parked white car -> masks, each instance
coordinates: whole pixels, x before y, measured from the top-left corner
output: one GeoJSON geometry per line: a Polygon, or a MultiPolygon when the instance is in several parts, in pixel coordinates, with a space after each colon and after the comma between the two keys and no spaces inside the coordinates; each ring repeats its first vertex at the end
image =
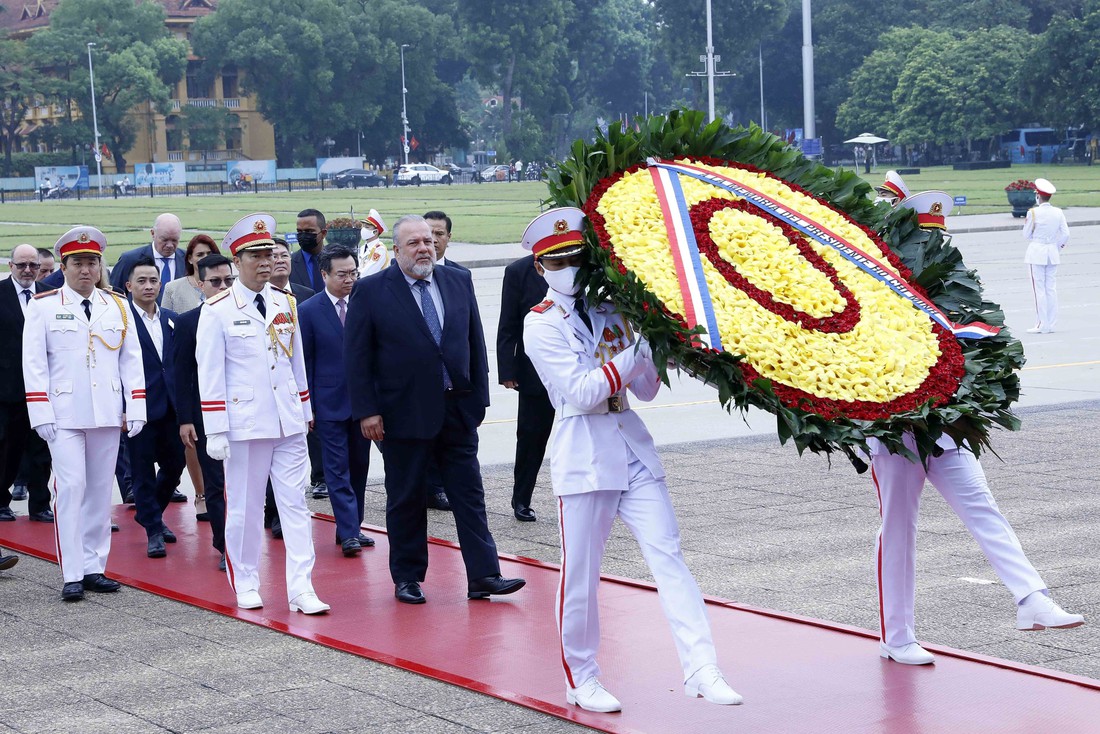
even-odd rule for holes
{"type": "Polygon", "coordinates": [[[432,183],[451,184],[453,180],[451,173],[427,164],[410,164],[401,166],[395,180],[396,185],[419,185],[423,183],[432,183]]]}

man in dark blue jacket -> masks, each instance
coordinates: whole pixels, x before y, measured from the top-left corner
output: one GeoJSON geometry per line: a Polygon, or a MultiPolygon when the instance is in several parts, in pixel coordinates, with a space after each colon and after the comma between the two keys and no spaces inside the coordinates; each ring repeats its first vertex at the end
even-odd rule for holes
{"type": "Polygon", "coordinates": [[[319,264],[325,289],[300,305],[298,310],[307,377],[314,414],[313,432],[320,438],[325,481],[337,527],[336,539],[346,557],[358,556],[363,546],[373,546],[376,542],[360,531],[364,510],[364,495],[369,463],[370,442],[362,435],[358,422],[352,419],[351,405],[342,357],[344,350],[344,331],[349,297],[358,275],[355,253],[343,246],[332,245],[319,254],[319,264]]]}
{"type": "MultiPolygon", "coordinates": [[[[172,361],[174,370],[175,404],[178,415],[180,440],[188,447],[195,447],[203,477],[205,497],[213,536],[212,544],[221,555],[220,569],[225,571],[225,547],[224,534],[225,520],[224,471],[222,462],[210,458],[206,450],[206,439],[199,396],[196,355],[196,332],[201,311],[202,306],[181,314],[176,320],[172,361]]],[[[208,300],[218,293],[229,288],[234,280],[231,261],[221,254],[210,254],[198,262],[197,271],[204,300],[208,300]]]]}
{"type": "Polygon", "coordinates": [[[177,540],[174,534],[164,523],[162,515],[179,483],[185,464],[183,446],[179,439],[174,402],[173,368],[169,356],[172,352],[176,314],[158,307],[157,300],[161,291],[160,272],[152,258],[139,258],[132,266],[126,286],[131,298],[130,307],[134,317],[134,326],[141,348],[146,387],[147,422],[144,430],[129,440],[128,447],[130,454],[136,521],[144,527],[148,536],[147,555],[152,559],[166,556],[165,543],[177,540]]]}
{"type": "Polygon", "coordinates": [[[397,267],[387,268],[358,282],[353,290],[346,329],[345,364],[353,414],[366,438],[381,442],[386,471],[387,525],[390,541],[390,570],[399,602],[417,604],[426,601],[419,584],[424,580],[428,563],[425,487],[427,465],[433,457],[443,473],[443,484],[452,508],[468,581],[468,599],[518,591],[525,581],[501,578],[496,546],[487,524],[483,489],[477,456],[479,427],[489,402],[487,358],[484,337],[471,277],[452,268],[436,267],[432,231],[422,217],[411,215],[399,219],[393,229],[397,267]]]}

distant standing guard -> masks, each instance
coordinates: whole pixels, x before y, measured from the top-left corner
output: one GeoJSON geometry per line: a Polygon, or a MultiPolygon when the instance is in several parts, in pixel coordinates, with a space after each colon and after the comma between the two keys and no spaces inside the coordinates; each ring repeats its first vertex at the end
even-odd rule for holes
{"type": "Polygon", "coordinates": [[[552,449],[551,472],[554,493],[558,496],[561,548],[561,579],[554,608],[561,637],[561,656],[567,683],[566,702],[594,712],[621,711],[621,703],[601,685],[596,657],[600,640],[598,605],[599,570],[613,522],[618,516],[636,538],[658,587],[662,608],[672,630],[682,669],[685,694],[719,704],[739,705],[743,698],[727,685],[716,663],[716,653],[702,595],[682,556],[678,527],[665,480],[665,473],[652,439],[639,415],[630,408],[626,391],[647,402],[655,397],[661,384],[648,346],[610,303],[587,305],[574,280],[583,262],[583,211],[573,208],[550,209],[532,221],[523,236],[523,247],[532,251],[539,271],[549,286],[546,299],[530,311],[524,322],[524,346],[560,417],[552,449]]]}
{"type": "Polygon", "coordinates": [[[359,246],[358,257],[358,268],[359,276],[363,277],[380,271],[389,265],[390,259],[389,252],[381,238],[387,231],[385,223],[379,212],[375,209],[371,209],[361,228],[362,241],[359,246]]]}
{"type": "Polygon", "coordinates": [[[1069,239],[1068,225],[1062,210],[1050,204],[1050,199],[1056,191],[1055,186],[1043,177],[1035,180],[1037,206],[1028,211],[1023,228],[1023,236],[1029,241],[1024,260],[1029,268],[1037,316],[1037,321],[1034,327],[1027,329],[1028,333],[1052,333],[1055,329],[1058,313],[1058,305],[1056,289],[1056,273],[1060,260],[1060,252],[1066,245],[1069,239]]]}
{"type": "Polygon", "coordinates": [[[50,447],[55,478],[51,492],[59,560],[64,579],[62,598],[70,602],[82,599],[85,591],[116,592],[120,584],[104,576],[112,533],[110,514],[113,472],[123,424],[131,438],[141,432],[146,420],[145,384],[141,350],[128,307],[122,298],[96,286],[101,280],[106,239],[98,229],[84,226],[71,229],[54,245],[66,282],[60,289],[35,296],[27,310],[23,339],[23,368],[30,424],[50,447]]]}
{"type": "Polygon", "coordinates": [[[205,301],[199,319],[196,350],[200,399],[210,458],[225,461],[225,496],[227,509],[225,540],[228,577],[240,608],[261,608],[258,567],[263,534],[263,512],[266,484],[270,477],[281,517],[286,549],[286,580],[290,610],[314,615],[331,609],[315,595],[311,580],[315,558],[310,517],[302,491],[308,476],[306,429],[312,417],[295,299],[287,292],[270,286],[276,221],[267,214],[253,214],[240,219],[224,238],[222,249],[231,253],[240,275],[231,288],[205,301]]]}

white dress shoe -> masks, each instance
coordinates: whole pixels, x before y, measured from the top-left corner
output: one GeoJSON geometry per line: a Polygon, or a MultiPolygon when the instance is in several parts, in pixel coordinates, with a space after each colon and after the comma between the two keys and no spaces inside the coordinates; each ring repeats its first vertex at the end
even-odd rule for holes
{"type": "Polygon", "coordinates": [[[1034,631],[1049,628],[1074,628],[1084,624],[1084,616],[1066,613],[1051,598],[1040,592],[1031,593],[1018,607],[1017,616],[1017,630],[1034,631]]]}
{"type": "Polygon", "coordinates": [[[248,591],[237,594],[237,607],[245,609],[253,609],[262,608],[263,604],[262,599],[257,591],[248,591]]]}
{"type": "Polygon", "coordinates": [[[701,696],[708,702],[723,705],[740,705],[743,701],[743,697],[731,688],[726,682],[722,674],[716,665],[709,664],[696,671],[685,683],[684,687],[685,695],[695,698],[701,696]]]}
{"type": "Polygon", "coordinates": [[[1030,328],[1026,329],[1026,333],[1035,334],[1039,333],[1043,333],[1043,330],[1038,327],[1032,327],[1034,328],[1030,328]]]}
{"type": "Polygon", "coordinates": [[[301,612],[308,615],[319,614],[327,611],[331,609],[329,605],[321,601],[314,592],[304,592],[289,602],[290,611],[301,612]]]}
{"type": "Polygon", "coordinates": [[[880,642],[880,657],[891,659],[899,663],[909,665],[923,665],[935,663],[935,657],[916,642],[910,643],[900,647],[892,647],[880,642]]]}
{"type": "Polygon", "coordinates": [[[595,677],[591,677],[576,688],[567,688],[567,702],[589,711],[605,713],[621,711],[622,705],[613,695],[609,693],[595,677]]]}

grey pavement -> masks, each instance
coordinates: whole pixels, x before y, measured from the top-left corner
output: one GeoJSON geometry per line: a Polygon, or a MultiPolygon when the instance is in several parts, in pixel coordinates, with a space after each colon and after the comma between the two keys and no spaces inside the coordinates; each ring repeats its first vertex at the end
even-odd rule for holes
{"type": "MultiPolygon", "coordinates": [[[[7,693],[0,697],[0,732],[359,732],[572,732],[584,728],[453,686],[128,588],[116,595],[93,595],[76,606],[59,602],[60,575],[55,565],[24,557],[16,568],[0,574],[0,672],[7,693]]],[[[1100,633],[1094,623],[1100,613],[1100,458],[1094,448],[1100,429],[1100,342],[1095,329],[1100,261],[1100,228],[1089,218],[1078,219],[1060,276],[1063,321],[1056,335],[1023,335],[1031,317],[1019,234],[974,221],[972,231],[956,233],[968,263],[981,271],[990,297],[1004,304],[1012,330],[1023,338],[1029,362],[1023,373],[1022,431],[997,433],[992,439],[998,455],[982,459],[996,498],[1058,602],[1091,622],[1078,630],[1017,633],[1011,596],[998,580],[963,526],[933,489],[926,488],[918,544],[917,633],[925,641],[1100,679],[1100,633]]],[[[778,446],[771,416],[728,416],[719,408],[709,387],[676,378],[643,413],[660,445],[689,563],[705,593],[757,606],[874,629],[877,621],[872,552],[878,516],[873,487],[843,460],[796,454],[791,446],[778,446]]],[[[501,551],[556,563],[559,549],[553,499],[545,466],[535,497],[538,523],[517,523],[509,512],[515,395],[497,388],[482,436],[482,459],[490,524],[501,551]]],[[[618,523],[608,546],[605,573],[650,579],[634,541],[618,523]]],[[[499,308],[499,266],[476,269],[475,283],[490,341],[499,308]]],[[[367,523],[383,524],[385,502],[380,460],[376,453],[367,494],[367,523]]],[[[721,649],[719,659],[732,684],[752,678],[753,660],[740,658],[737,649],[721,649]]],[[[451,515],[431,511],[429,533],[455,541],[451,515]]],[[[550,610],[530,624],[554,624],[550,610]]],[[[328,511],[327,503],[310,501],[314,510],[328,511]]],[[[934,722],[921,722],[922,731],[935,732],[934,722]]],[[[366,558],[382,570],[385,559],[366,558]]]]}

